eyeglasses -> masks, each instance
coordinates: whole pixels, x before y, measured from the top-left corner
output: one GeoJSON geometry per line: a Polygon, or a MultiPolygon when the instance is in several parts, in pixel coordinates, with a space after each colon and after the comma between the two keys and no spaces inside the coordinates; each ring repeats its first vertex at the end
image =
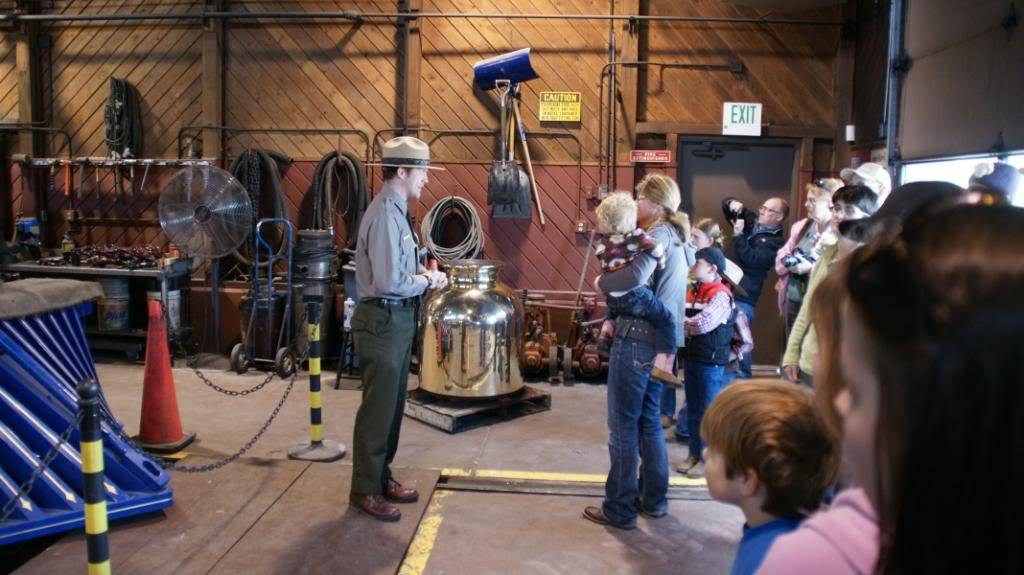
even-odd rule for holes
{"type": "Polygon", "coordinates": [[[783,213],[779,210],[776,210],[771,208],[766,205],[762,205],[759,209],[759,212],[769,212],[777,215],[781,215],[783,213]]]}

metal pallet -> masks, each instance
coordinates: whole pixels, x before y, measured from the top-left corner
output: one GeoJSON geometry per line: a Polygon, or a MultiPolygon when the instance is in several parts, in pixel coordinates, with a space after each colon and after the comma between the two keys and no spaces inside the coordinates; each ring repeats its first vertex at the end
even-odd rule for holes
{"type": "Polygon", "coordinates": [[[550,393],[525,385],[522,391],[508,396],[477,401],[457,400],[450,400],[431,395],[418,389],[409,392],[404,409],[405,415],[452,434],[474,428],[549,410],[551,405],[550,393]]]}

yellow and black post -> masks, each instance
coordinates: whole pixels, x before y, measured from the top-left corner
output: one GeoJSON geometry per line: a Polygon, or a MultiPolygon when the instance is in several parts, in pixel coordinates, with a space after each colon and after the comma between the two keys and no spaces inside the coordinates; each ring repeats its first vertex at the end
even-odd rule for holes
{"type": "Polygon", "coordinates": [[[107,532],[108,526],[106,499],[104,487],[104,461],[99,408],[99,386],[94,380],[85,379],[77,387],[79,409],[83,415],[80,425],[80,447],[83,476],[83,490],[88,571],[88,575],[108,575],[111,573],[107,532]]]}
{"type": "Polygon", "coordinates": [[[320,314],[323,299],[321,295],[303,294],[303,302],[306,306],[309,355],[310,420],[310,440],[298,444],[289,451],[289,458],[303,460],[325,462],[341,459],[346,454],[346,448],[337,442],[323,439],[322,430],[321,365],[320,314]]]}

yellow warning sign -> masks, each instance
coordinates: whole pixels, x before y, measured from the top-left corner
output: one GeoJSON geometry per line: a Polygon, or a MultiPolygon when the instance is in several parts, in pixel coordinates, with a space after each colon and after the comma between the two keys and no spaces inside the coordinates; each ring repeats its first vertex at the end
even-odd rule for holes
{"type": "Polygon", "coordinates": [[[539,121],[544,122],[581,122],[581,94],[577,92],[539,92],[539,121]]]}

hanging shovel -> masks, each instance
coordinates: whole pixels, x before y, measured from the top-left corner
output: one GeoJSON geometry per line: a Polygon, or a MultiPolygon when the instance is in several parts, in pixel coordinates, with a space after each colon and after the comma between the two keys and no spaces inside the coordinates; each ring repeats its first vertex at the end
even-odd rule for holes
{"type": "Polygon", "coordinates": [[[524,125],[521,117],[518,99],[513,99],[513,107],[515,119],[517,124],[522,145],[526,164],[529,175],[529,179],[533,192],[533,198],[536,203],[541,226],[545,225],[545,220],[533,168],[524,125]]]}
{"type": "Polygon", "coordinates": [[[492,217],[508,219],[530,219],[532,211],[529,201],[529,181],[527,177],[510,158],[510,147],[506,135],[509,125],[509,100],[511,86],[508,81],[500,80],[496,82],[499,97],[501,118],[499,133],[500,147],[499,159],[493,161],[489,175],[488,190],[488,203],[492,205],[492,217]],[[525,211],[523,205],[525,197],[525,211]]]}

